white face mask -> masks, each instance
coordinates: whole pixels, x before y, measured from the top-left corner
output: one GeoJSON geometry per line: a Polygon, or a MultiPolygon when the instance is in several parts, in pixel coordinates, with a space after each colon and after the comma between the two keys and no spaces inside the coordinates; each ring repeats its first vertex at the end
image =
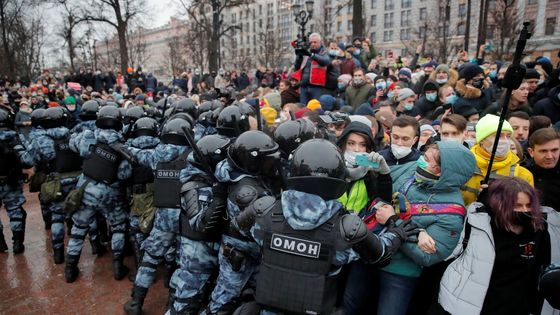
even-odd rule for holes
{"type": "MultiPolygon", "coordinates": [[[[508,139],[506,140],[500,140],[497,147],[496,154],[497,157],[505,157],[508,153],[510,150],[510,140],[508,139]]],[[[483,148],[489,153],[493,152],[492,151],[493,145],[493,141],[489,146],[483,148]]]]}
{"type": "Polygon", "coordinates": [[[443,137],[442,135],[441,140],[442,141],[452,141],[456,142],[460,144],[462,144],[461,140],[457,138],[451,137],[443,137]]]}
{"type": "Polygon", "coordinates": [[[412,152],[412,148],[395,144],[391,144],[391,151],[395,157],[395,158],[400,159],[406,156],[412,152]]]}

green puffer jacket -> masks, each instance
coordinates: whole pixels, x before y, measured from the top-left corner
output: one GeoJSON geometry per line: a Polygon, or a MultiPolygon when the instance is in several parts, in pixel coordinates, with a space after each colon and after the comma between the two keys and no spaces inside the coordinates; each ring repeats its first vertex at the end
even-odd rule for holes
{"type": "Polygon", "coordinates": [[[449,141],[443,142],[437,142],[440,152],[440,159],[442,172],[437,182],[420,182],[414,181],[410,185],[410,180],[414,177],[417,166],[414,161],[395,168],[390,172],[393,179],[393,192],[403,191],[408,187],[405,194],[410,204],[419,204],[426,205],[428,209],[433,204],[450,204],[463,211],[462,215],[454,213],[424,213],[412,215],[411,219],[413,223],[422,228],[433,238],[436,244],[436,253],[432,254],[423,253],[415,242],[405,242],[394,256],[391,262],[384,270],[395,274],[412,277],[419,277],[423,266],[429,266],[444,260],[452,253],[458,242],[463,226],[464,214],[464,204],[461,193],[460,187],[471,178],[475,170],[476,162],[472,153],[462,145],[449,141]]]}

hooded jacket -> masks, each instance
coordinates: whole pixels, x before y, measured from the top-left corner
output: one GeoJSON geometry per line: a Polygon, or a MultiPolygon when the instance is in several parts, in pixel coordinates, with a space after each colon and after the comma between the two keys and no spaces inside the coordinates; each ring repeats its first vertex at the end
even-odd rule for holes
{"type": "MultiPolygon", "coordinates": [[[[476,168],[473,175],[465,184],[461,189],[463,198],[466,205],[468,205],[477,199],[481,182],[486,175],[490,156],[478,143],[471,148],[471,151],[476,159],[476,168]]],[[[526,180],[532,187],[534,184],[533,174],[525,168],[519,165],[519,159],[516,154],[510,150],[505,158],[495,157],[492,167],[492,172],[499,176],[514,176],[526,180]]]]}
{"type": "Polygon", "coordinates": [[[439,102],[439,98],[436,96],[436,100],[432,102],[426,98],[426,90],[435,90],[437,96],[437,93],[439,86],[435,81],[429,80],[424,83],[421,93],[422,93],[420,98],[416,101],[415,106],[418,110],[421,117],[426,118],[432,120],[436,119],[434,112],[437,107],[441,105],[439,102]]]}
{"type": "Polygon", "coordinates": [[[454,142],[447,141],[438,143],[441,165],[441,176],[436,182],[420,182],[415,179],[417,163],[409,163],[398,168],[393,169],[391,175],[393,179],[393,191],[402,193],[411,205],[416,204],[421,206],[421,213],[411,215],[411,221],[419,227],[424,229],[434,240],[436,244],[436,252],[432,254],[427,254],[420,249],[417,244],[408,242],[403,244],[398,252],[394,256],[391,262],[384,270],[398,275],[413,277],[419,277],[423,266],[430,266],[446,259],[454,250],[458,242],[463,226],[463,221],[465,213],[465,209],[461,194],[460,188],[471,176],[475,169],[476,163],[472,154],[463,146],[454,142]],[[433,207],[438,204],[445,204],[457,211],[445,213],[432,212],[433,207]]]}

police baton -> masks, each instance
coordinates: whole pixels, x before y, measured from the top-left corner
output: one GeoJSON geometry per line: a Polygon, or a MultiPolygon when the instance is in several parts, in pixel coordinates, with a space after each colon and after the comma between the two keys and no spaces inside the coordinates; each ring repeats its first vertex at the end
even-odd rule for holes
{"type": "Polygon", "coordinates": [[[255,111],[257,122],[257,129],[261,131],[263,130],[263,128],[261,118],[260,105],[258,101],[255,106],[255,111]]]}
{"type": "Polygon", "coordinates": [[[182,129],[188,142],[194,153],[196,158],[200,163],[205,171],[212,176],[213,179],[217,180],[214,175],[214,173],[212,169],[205,159],[202,153],[196,143],[191,133],[187,128],[183,126],[182,129]]]}
{"type": "Polygon", "coordinates": [[[520,63],[523,56],[523,52],[525,48],[527,40],[532,36],[528,29],[530,22],[523,22],[523,28],[518,39],[512,63],[508,68],[503,81],[502,85],[507,88],[503,102],[498,127],[493,145],[486,175],[481,184],[488,184],[492,170],[492,166],[494,161],[504,121],[507,114],[509,104],[513,90],[518,89],[522,82],[526,71],[526,67],[520,63]]]}

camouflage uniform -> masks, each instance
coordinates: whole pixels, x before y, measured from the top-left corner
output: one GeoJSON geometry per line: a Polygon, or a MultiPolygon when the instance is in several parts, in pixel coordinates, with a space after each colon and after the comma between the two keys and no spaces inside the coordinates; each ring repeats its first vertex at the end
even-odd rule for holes
{"type": "MultiPolygon", "coordinates": [[[[203,303],[202,298],[203,289],[213,273],[217,271],[218,267],[218,253],[220,246],[220,242],[213,242],[197,241],[181,235],[178,249],[179,261],[179,268],[174,272],[170,285],[175,294],[175,300],[173,306],[174,311],[179,313],[183,312],[187,309],[198,310],[203,303]]],[[[202,225],[201,221],[209,206],[213,199],[212,188],[209,186],[197,188],[198,198],[198,214],[192,217],[189,221],[190,226],[196,230],[198,226],[202,225]]],[[[209,182],[211,180],[205,172],[191,164],[181,171],[181,184],[186,183],[195,177],[207,178],[209,182]]],[[[182,197],[182,208],[187,209],[186,198],[182,197]]],[[[188,158],[192,158],[191,154],[188,158]]]]}
{"type": "MultiPolygon", "coordinates": [[[[156,208],[156,212],[154,220],[154,224],[149,236],[142,244],[143,255],[141,264],[136,276],[135,285],[144,288],[149,288],[155,279],[155,274],[157,266],[163,261],[165,255],[167,254],[166,261],[174,263],[175,259],[174,255],[169,255],[168,251],[176,245],[176,238],[179,232],[179,220],[180,208],[156,208]]],[[[154,171],[157,167],[158,163],[163,163],[172,161],[184,153],[187,147],[170,144],[160,144],[154,149],[141,150],[134,148],[128,148],[136,158],[139,164],[151,167],[154,171]]]]}
{"type": "MultiPolygon", "coordinates": [[[[111,243],[112,254],[114,259],[122,256],[124,246],[127,215],[120,188],[121,184],[120,181],[130,178],[132,171],[132,167],[128,161],[124,160],[119,163],[117,176],[118,180],[110,185],[87,178],[82,174],[79,179],[78,186],[83,185],[87,179],[92,180],[85,188],[82,204],[80,209],[74,213],[72,217],[74,224],[68,244],[68,256],[79,256],[82,249],[85,236],[88,231],[90,225],[95,219],[95,213],[100,212],[104,215],[111,227],[112,234],[111,243]]],[[[98,143],[104,143],[110,145],[123,140],[122,135],[116,131],[108,129],[98,129],[94,131],[87,130],[77,136],[72,138],[70,142],[70,147],[86,159],[90,154],[90,146],[98,143]]]]}
{"type": "Polygon", "coordinates": [[[218,133],[217,132],[216,128],[211,126],[204,126],[203,124],[197,123],[194,127],[194,140],[196,141],[200,140],[203,136],[210,135],[218,133]]]}

